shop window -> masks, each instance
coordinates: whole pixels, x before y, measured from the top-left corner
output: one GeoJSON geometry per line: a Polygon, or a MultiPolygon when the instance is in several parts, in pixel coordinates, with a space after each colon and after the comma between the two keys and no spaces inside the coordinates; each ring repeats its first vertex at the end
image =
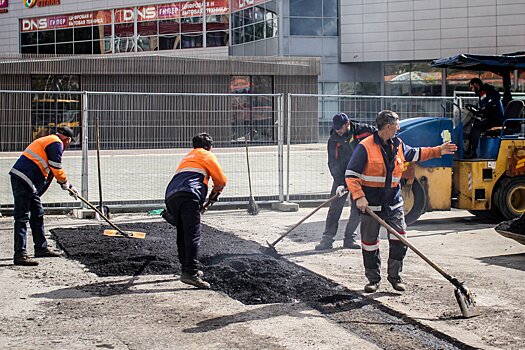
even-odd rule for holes
{"type": "Polygon", "coordinates": [[[207,36],[206,41],[207,46],[210,47],[227,46],[228,44],[228,40],[229,36],[227,31],[221,31],[219,32],[207,32],[207,36]]]}
{"type": "Polygon", "coordinates": [[[322,36],[322,18],[290,18],[290,34],[300,36],[322,36]]]}
{"type": "Polygon", "coordinates": [[[37,32],[30,32],[28,33],[22,33],[21,36],[21,45],[24,46],[29,45],[33,45],[37,44],[37,32]]]}
{"type": "Polygon", "coordinates": [[[314,17],[318,17],[322,14],[323,8],[323,1],[321,0],[314,1],[308,0],[290,0],[290,16],[314,17]]]}
{"type": "Polygon", "coordinates": [[[53,44],[49,44],[51,45],[39,45],[38,49],[38,53],[41,54],[55,54],[55,45],[53,44]]]}
{"type": "Polygon", "coordinates": [[[157,27],[157,21],[150,21],[146,22],[138,22],[137,25],[137,32],[139,36],[150,36],[157,35],[158,32],[157,27]]]}
{"type": "Polygon", "coordinates": [[[199,48],[203,47],[203,38],[202,33],[198,33],[194,34],[186,34],[181,36],[181,47],[182,49],[189,48],[199,48]]]}
{"type": "Polygon", "coordinates": [[[70,55],[74,53],[73,48],[73,43],[66,43],[62,44],[56,44],[56,54],[66,55],[70,55]]]}
{"type": "MultiPolygon", "coordinates": [[[[68,126],[74,131],[75,135],[80,136],[81,132],[81,113],[80,94],[60,93],[36,93],[32,95],[31,108],[31,115],[32,133],[33,139],[48,135],[58,126],[68,126]]],[[[68,92],[80,90],[79,77],[74,75],[57,76],[51,75],[47,76],[31,76],[31,89],[34,91],[66,91],[68,92]]],[[[75,137],[72,147],[80,145],[81,137],[75,137]]]]}
{"type": "Polygon", "coordinates": [[[38,52],[38,46],[34,45],[35,46],[22,46],[21,49],[21,53],[24,54],[37,54],[38,52]]]}
{"type": "Polygon", "coordinates": [[[207,24],[206,29],[207,31],[222,30],[228,30],[229,28],[229,23],[228,16],[226,15],[211,15],[207,17],[207,24]]]}
{"type": "Polygon", "coordinates": [[[202,21],[202,17],[188,17],[190,18],[185,18],[181,19],[181,32],[184,33],[195,32],[202,31],[203,29],[202,21]]]}
{"type": "Polygon", "coordinates": [[[168,50],[181,49],[180,45],[181,37],[180,35],[162,35],[164,36],[159,36],[159,49],[162,50],[168,50]]]}
{"type": "Polygon", "coordinates": [[[323,18],[323,36],[337,36],[338,34],[338,22],[337,18],[323,18]]]}
{"type": "Polygon", "coordinates": [[[115,27],[115,36],[118,37],[133,37],[134,33],[134,24],[132,23],[125,23],[123,24],[116,24],[115,27]]]}
{"type": "Polygon", "coordinates": [[[150,37],[139,37],[137,40],[137,45],[138,51],[154,51],[159,49],[159,41],[157,36],[152,36],[150,37]]]}
{"type": "MultiPolygon", "coordinates": [[[[241,142],[247,140],[254,142],[266,142],[274,140],[274,105],[273,98],[269,96],[240,96],[232,99],[231,113],[232,133],[231,140],[241,142]]],[[[231,76],[231,93],[246,94],[250,93],[257,94],[269,94],[273,93],[273,77],[269,76],[231,76]]]]}
{"type": "Polygon", "coordinates": [[[159,21],[159,34],[176,34],[180,32],[180,22],[177,20],[162,20],[164,21],[159,21]]]}
{"type": "Polygon", "coordinates": [[[93,38],[93,33],[91,25],[90,27],[86,27],[74,28],[74,40],[77,41],[83,41],[92,40],[93,38]]]}
{"type": "Polygon", "coordinates": [[[39,31],[38,34],[38,44],[47,44],[54,43],[55,41],[55,31],[53,30],[49,30],[47,31],[39,31]]]}
{"type": "Polygon", "coordinates": [[[74,42],[74,54],[92,54],[92,43],[91,41],[88,41],[84,42],[74,42]]]}
{"type": "Polygon", "coordinates": [[[56,41],[57,43],[64,42],[72,42],[73,40],[73,29],[63,29],[61,30],[57,30],[56,33],[56,41]]]}

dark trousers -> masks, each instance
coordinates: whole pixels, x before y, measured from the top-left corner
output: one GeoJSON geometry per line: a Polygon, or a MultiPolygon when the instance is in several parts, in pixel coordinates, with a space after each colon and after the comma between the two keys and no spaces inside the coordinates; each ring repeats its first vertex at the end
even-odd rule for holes
{"type": "Polygon", "coordinates": [[[494,122],[489,119],[483,119],[481,120],[476,120],[473,125],[470,132],[469,137],[469,153],[474,154],[476,153],[480,139],[481,133],[491,128],[496,126],[500,126],[500,123],[494,122]]]}
{"type": "MultiPolygon", "coordinates": [[[[327,240],[331,239],[333,241],[337,233],[339,221],[346,201],[349,195],[344,195],[344,196],[337,198],[331,202],[328,212],[325,225],[325,230],[323,234],[323,240],[327,240]]],[[[345,230],[344,240],[350,242],[356,242],[357,233],[356,230],[360,221],[360,213],[356,206],[355,201],[352,201],[350,215],[345,230]]],[[[339,183],[334,182],[332,186],[331,196],[334,196],[339,183]]]]}
{"type": "Polygon", "coordinates": [[[193,194],[182,192],[173,196],[166,201],[166,206],[168,211],[174,218],[177,231],[177,244],[179,260],[182,272],[191,275],[195,275],[198,270],[198,263],[197,259],[201,235],[201,222],[200,205],[199,201],[193,194]]]}
{"type": "Polygon", "coordinates": [[[27,255],[26,249],[27,233],[27,223],[29,222],[32,234],[35,252],[47,250],[47,241],[44,232],[44,211],[41,202],[40,197],[22,180],[15,176],[11,176],[11,183],[14,200],[14,259],[27,255]]]}
{"type": "MultiPolygon", "coordinates": [[[[379,234],[381,225],[373,218],[364,213],[361,217],[361,236],[363,259],[365,270],[365,275],[370,282],[379,282],[381,279],[380,273],[381,261],[379,246],[380,241],[379,234]]],[[[399,279],[403,268],[403,261],[406,255],[407,247],[393,235],[388,232],[389,246],[388,273],[388,277],[395,280],[399,279]]],[[[381,213],[377,213],[392,227],[406,239],[406,226],[403,212],[395,212],[386,217],[381,213]]]]}

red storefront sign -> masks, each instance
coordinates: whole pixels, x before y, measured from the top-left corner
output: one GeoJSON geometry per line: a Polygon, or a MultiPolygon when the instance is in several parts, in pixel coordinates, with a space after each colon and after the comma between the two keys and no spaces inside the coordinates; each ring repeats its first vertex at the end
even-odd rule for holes
{"type": "Polygon", "coordinates": [[[22,19],[20,23],[22,32],[26,32],[40,30],[58,29],[87,26],[111,24],[111,11],[109,10],[88,12],[65,15],[61,15],[46,17],[22,19]]]}

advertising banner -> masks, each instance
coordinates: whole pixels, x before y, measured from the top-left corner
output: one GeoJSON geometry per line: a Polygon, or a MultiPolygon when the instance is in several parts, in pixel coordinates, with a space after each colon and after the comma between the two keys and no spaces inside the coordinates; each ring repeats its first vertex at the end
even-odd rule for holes
{"type": "Polygon", "coordinates": [[[47,17],[31,18],[21,19],[21,31],[26,32],[39,30],[60,29],[87,26],[111,24],[111,10],[103,10],[101,11],[87,12],[72,14],[60,15],[47,17]]]}
{"type": "Polygon", "coordinates": [[[7,13],[8,11],[8,0],[0,0],[0,13],[7,13]]]}

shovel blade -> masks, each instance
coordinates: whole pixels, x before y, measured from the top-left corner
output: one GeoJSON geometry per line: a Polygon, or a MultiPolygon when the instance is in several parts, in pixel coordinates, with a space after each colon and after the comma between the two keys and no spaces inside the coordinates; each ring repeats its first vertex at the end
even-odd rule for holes
{"type": "Polygon", "coordinates": [[[143,239],[145,239],[146,233],[142,232],[130,231],[123,231],[128,234],[127,235],[123,235],[119,232],[116,230],[104,230],[103,235],[110,237],[132,238],[143,239]]]}
{"type": "Polygon", "coordinates": [[[474,317],[480,315],[480,313],[475,300],[472,294],[467,290],[463,291],[456,287],[455,292],[455,296],[458,303],[460,307],[462,314],[464,318],[469,318],[474,317]]]}

